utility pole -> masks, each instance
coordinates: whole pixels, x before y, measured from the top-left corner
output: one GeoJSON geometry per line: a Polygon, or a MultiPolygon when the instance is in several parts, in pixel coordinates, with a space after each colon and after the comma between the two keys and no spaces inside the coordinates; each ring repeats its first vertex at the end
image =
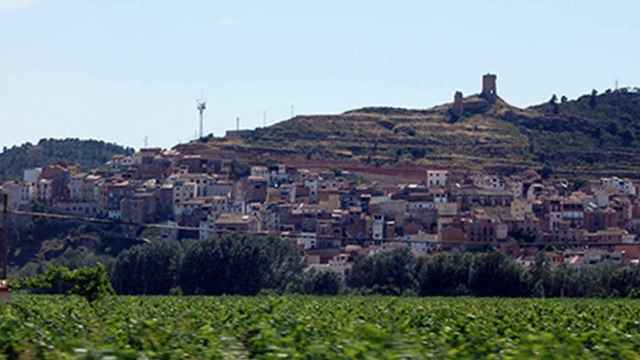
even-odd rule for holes
{"type": "Polygon", "coordinates": [[[8,250],[9,246],[8,227],[9,223],[8,218],[9,214],[8,209],[8,194],[5,192],[0,192],[0,237],[0,280],[4,280],[7,279],[8,273],[8,250]]]}

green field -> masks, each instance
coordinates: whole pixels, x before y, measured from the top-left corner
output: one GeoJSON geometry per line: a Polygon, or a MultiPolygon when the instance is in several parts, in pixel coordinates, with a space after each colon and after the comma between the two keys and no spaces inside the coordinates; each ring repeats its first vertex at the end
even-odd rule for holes
{"type": "Polygon", "coordinates": [[[353,297],[324,298],[312,297],[112,297],[90,305],[82,298],[20,295],[9,306],[0,306],[0,351],[9,359],[35,358],[140,359],[294,358],[307,359],[462,358],[640,358],[640,302],[623,300],[540,300],[353,297]]]}

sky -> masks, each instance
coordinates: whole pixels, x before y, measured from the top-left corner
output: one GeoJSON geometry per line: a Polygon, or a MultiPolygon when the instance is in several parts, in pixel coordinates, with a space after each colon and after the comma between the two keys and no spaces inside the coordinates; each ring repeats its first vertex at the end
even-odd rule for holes
{"type": "Polygon", "coordinates": [[[526,106],[546,101],[554,94],[574,98],[596,89],[613,88],[617,79],[621,86],[640,86],[640,1],[625,0],[511,0],[403,1],[351,0],[295,1],[41,0],[0,0],[0,148],[47,138],[91,138],[142,148],[147,137],[149,146],[169,147],[194,138],[198,126],[196,98],[206,98],[205,132],[220,136],[236,127],[236,117],[240,118],[240,128],[253,128],[282,121],[294,114],[331,114],[371,105],[424,108],[451,101],[456,90],[469,94],[480,92],[482,75],[490,72],[498,75],[498,94],[513,105],[526,106]]]}

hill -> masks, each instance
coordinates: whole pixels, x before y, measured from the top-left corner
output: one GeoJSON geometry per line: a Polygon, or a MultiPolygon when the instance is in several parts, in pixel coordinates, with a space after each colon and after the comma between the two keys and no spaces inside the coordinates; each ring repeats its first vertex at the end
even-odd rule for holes
{"type": "Polygon", "coordinates": [[[42,139],[35,145],[28,143],[22,145],[9,148],[4,148],[0,155],[0,181],[12,179],[20,179],[25,169],[45,166],[62,161],[69,163],[80,165],[83,169],[89,169],[103,165],[107,161],[111,159],[113,155],[133,153],[133,149],[127,148],[114,144],[93,140],[67,139],[42,139]]]}
{"type": "Polygon", "coordinates": [[[511,105],[496,95],[493,101],[488,101],[485,92],[460,99],[464,109],[459,116],[454,116],[454,104],[450,103],[427,109],[408,109],[385,107],[368,107],[333,115],[298,116],[265,128],[259,128],[253,131],[229,132],[226,137],[209,139],[206,143],[197,142],[178,146],[181,151],[194,153],[215,152],[261,162],[269,159],[290,163],[321,167],[344,166],[376,172],[402,173],[433,166],[454,168],[461,170],[510,173],[528,168],[540,168],[546,164],[562,175],[595,176],[610,174],[637,176],[640,170],[640,91],[623,90],[587,95],[574,100],[562,99],[523,109],[511,105]]]}

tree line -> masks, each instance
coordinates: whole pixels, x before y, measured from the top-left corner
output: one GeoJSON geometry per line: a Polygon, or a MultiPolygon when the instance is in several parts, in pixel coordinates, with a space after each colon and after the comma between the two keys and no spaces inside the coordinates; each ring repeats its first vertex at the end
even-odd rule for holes
{"type": "MultiPolygon", "coordinates": [[[[511,258],[498,252],[452,253],[416,257],[407,249],[386,250],[371,256],[357,256],[350,272],[344,278],[333,271],[305,270],[302,254],[293,244],[281,238],[236,234],[203,241],[194,240],[183,242],[161,241],[135,246],[122,252],[109,267],[110,282],[116,293],[128,295],[155,295],[174,294],[197,295],[255,295],[262,292],[312,294],[316,295],[363,294],[436,296],[546,297],[640,297],[640,266],[606,264],[571,267],[565,265],[553,266],[541,251],[531,266],[525,268],[511,258]]],[[[75,287],[82,289],[80,285],[61,285],[61,280],[70,274],[57,265],[53,275],[40,275],[39,280],[31,283],[54,292],[75,287]],[[47,289],[47,279],[54,279],[51,286],[47,289]]],[[[96,282],[94,278],[103,279],[102,271],[89,280],[96,282]]]]}

